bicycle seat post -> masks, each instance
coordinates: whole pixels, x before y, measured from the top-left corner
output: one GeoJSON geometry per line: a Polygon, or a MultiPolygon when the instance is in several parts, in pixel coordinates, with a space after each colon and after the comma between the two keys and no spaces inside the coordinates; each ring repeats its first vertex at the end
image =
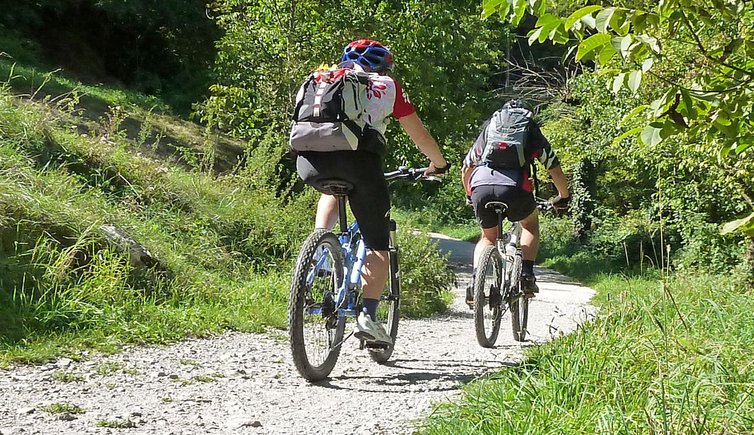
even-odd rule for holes
{"type": "Polygon", "coordinates": [[[338,211],[339,215],[338,219],[339,221],[340,233],[344,234],[348,232],[347,216],[346,209],[346,195],[343,193],[337,193],[336,195],[338,206],[338,211]]]}

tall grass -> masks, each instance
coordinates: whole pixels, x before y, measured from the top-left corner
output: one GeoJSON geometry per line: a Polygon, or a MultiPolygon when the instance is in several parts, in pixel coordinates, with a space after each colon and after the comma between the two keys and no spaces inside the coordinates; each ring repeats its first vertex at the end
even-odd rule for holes
{"type": "Polygon", "coordinates": [[[528,350],[526,361],[518,366],[468,384],[461,402],[440,406],[426,423],[423,433],[537,433],[623,433],[751,433],[754,428],[754,366],[750,357],[754,347],[754,301],[735,278],[728,276],[677,276],[661,281],[652,276],[631,278],[597,273],[587,282],[599,291],[596,301],[601,309],[598,319],[582,326],[576,333],[528,350]]]}
{"type": "MultiPolygon", "coordinates": [[[[253,331],[285,326],[290,267],[299,246],[310,229],[317,197],[313,189],[281,195],[281,181],[261,148],[250,154],[248,166],[237,173],[218,175],[203,163],[190,165],[150,153],[155,136],[124,133],[122,112],[111,107],[95,128],[82,129],[70,123],[80,119],[63,107],[12,95],[9,86],[0,84],[0,299],[0,367],[14,361],[43,361],[62,353],[75,357],[83,347],[113,352],[126,343],[165,343],[188,336],[202,336],[230,329],[253,331]],[[146,248],[157,262],[147,267],[137,264],[103,235],[102,225],[115,226],[146,248]]],[[[447,288],[452,282],[444,262],[430,243],[405,235],[406,265],[416,258],[423,263],[404,271],[407,284],[406,289],[406,313],[415,316],[429,315],[447,306],[447,288]]]]}

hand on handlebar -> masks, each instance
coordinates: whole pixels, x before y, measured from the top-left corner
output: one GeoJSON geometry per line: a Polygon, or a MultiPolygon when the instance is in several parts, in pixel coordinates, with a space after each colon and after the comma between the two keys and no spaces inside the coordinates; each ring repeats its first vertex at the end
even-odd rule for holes
{"type": "Polygon", "coordinates": [[[424,173],[424,176],[427,177],[445,174],[450,168],[452,164],[448,161],[446,161],[446,166],[439,168],[438,168],[433,164],[435,163],[430,163],[429,167],[427,169],[424,173]]]}
{"type": "Polygon", "coordinates": [[[559,195],[554,198],[550,200],[553,208],[558,211],[567,211],[572,197],[560,197],[559,195]]]}

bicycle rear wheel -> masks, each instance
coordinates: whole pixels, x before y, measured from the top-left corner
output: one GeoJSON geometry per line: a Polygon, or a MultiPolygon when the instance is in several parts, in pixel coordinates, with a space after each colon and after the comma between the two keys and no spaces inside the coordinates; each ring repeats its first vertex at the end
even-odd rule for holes
{"type": "Polygon", "coordinates": [[[391,356],[393,352],[397,336],[400,311],[399,303],[400,299],[399,265],[398,252],[397,247],[389,249],[389,277],[380,299],[380,305],[377,311],[377,321],[381,322],[385,328],[386,332],[392,339],[392,345],[384,347],[368,347],[370,357],[377,363],[385,363],[391,356]]]}
{"type": "Polygon", "coordinates": [[[502,259],[496,247],[490,245],[482,253],[474,282],[474,316],[476,336],[480,346],[489,348],[493,346],[499,334],[502,314],[502,301],[503,265],[502,259]]]}
{"type": "Polygon", "coordinates": [[[314,231],[304,242],[297,259],[290,291],[289,310],[289,332],[291,348],[294,364],[300,375],[309,381],[316,381],[326,378],[331,372],[339,356],[345,328],[345,318],[338,315],[335,298],[344,278],[344,263],[340,244],[336,236],[328,230],[320,229],[314,231]]]}
{"type": "Polygon", "coordinates": [[[521,342],[525,340],[527,332],[529,299],[523,293],[521,277],[522,271],[522,255],[518,253],[512,257],[509,293],[510,296],[508,302],[510,308],[513,338],[517,341],[521,342]]]}

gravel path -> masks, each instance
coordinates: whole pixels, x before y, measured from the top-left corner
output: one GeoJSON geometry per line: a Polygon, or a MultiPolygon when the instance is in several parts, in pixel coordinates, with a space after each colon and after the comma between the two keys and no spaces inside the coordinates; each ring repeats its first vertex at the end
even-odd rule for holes
{"type": "Polygon", "coordinates": [[[286,332],[276,330],[267,335],[231,333],[209,339],[191,340],[167,347],[134,347],[114,356],[97,356],[78,362],[63,359],[41,366],[23,366],[0,372],[0,434],[94,434],[117,433],[140,434],[314,434],[384,434],[411,433],[435,402],[456,399],[462,385],[487,372],[502,369],[521,361],[523,348],[573,330],[577,324],[595,315],[589,301],[594,291],[571,283],[567,278],[544,269],[537,270],[541,291],[530,307],[531,340],[521,345],[511,339],[509,319],[504,318],[496,349],[482,349],[475,341],[472,312],[463,304],[463,289],[470,278],[469,260],[474,245],[437,236],[440,248],[451,252],[451,262],[458,274],[456,301],[449,312],[431,319],[401,322],[397,347],[388,365],[374,364],[364,351],[358,351],[355,339],[346,343],[330,379],[313,385],[298,377],[291,361],[286,332]],[[74,405],[85,412],[79,413],[52,404],[74,405]]]}

